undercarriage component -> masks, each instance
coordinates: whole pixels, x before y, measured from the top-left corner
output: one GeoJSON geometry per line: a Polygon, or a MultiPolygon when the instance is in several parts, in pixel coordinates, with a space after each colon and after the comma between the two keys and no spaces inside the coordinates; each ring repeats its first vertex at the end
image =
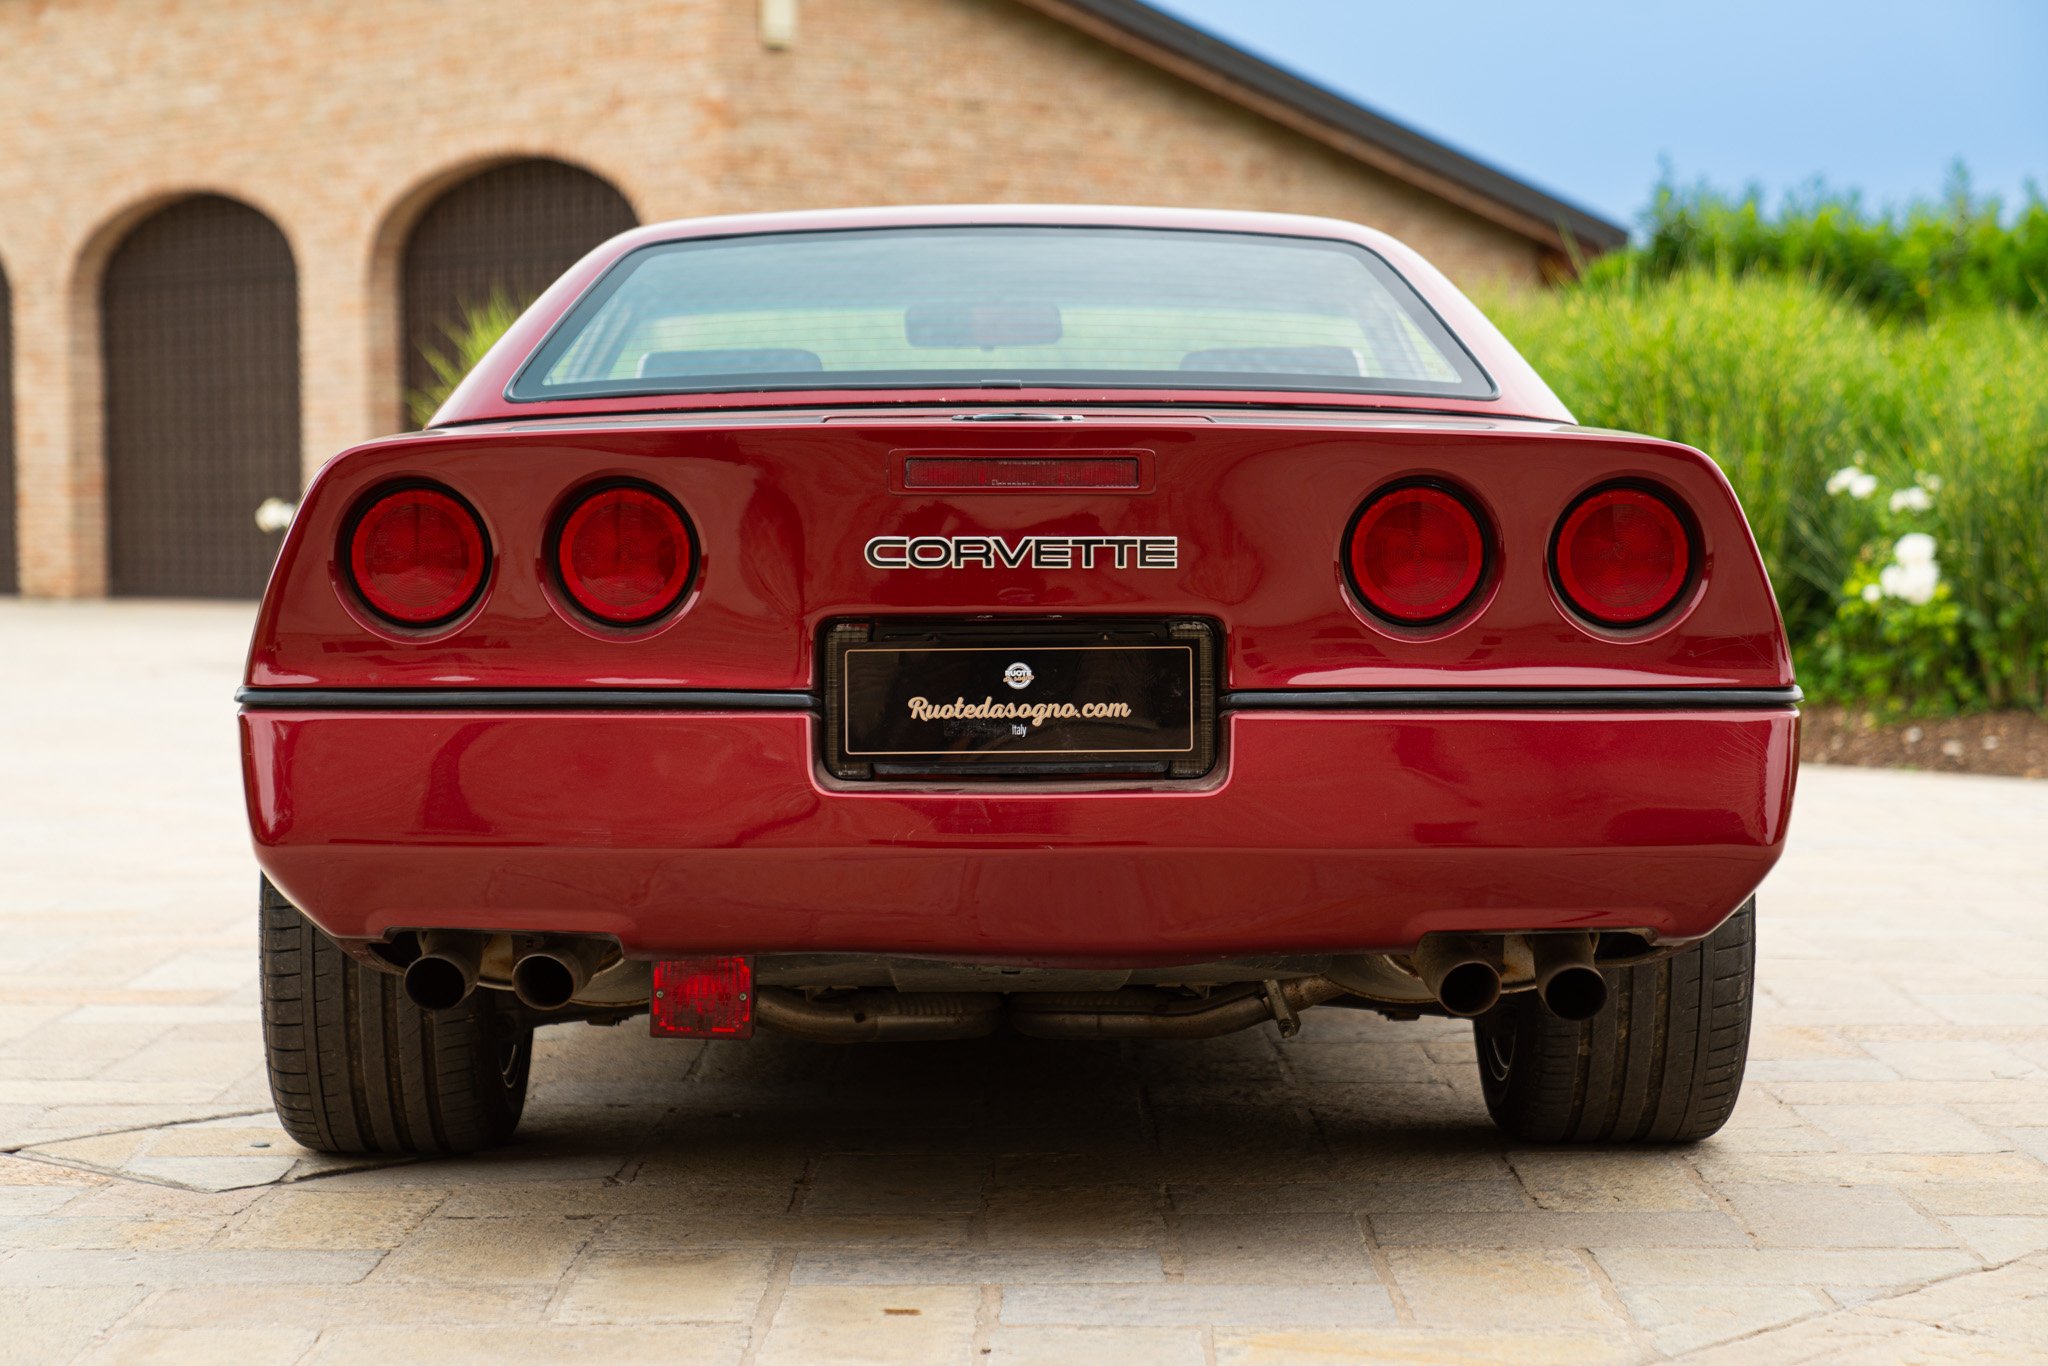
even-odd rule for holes
{"type": "Polygon", "coordinates": [[[799,992],[781,988],[758,988],[755,994],[754,1021],[762,1027],[810,1040],[839,1043],[977,1038],[994,1032],[1002,1021],[1002,997],[991,993],[902,993],[887,991],[859,991],[840,999],[812,999],[799,992]]]}
{"type": "Polygon", "coordinates": [[[1111,993],[1032,994],[1010,997],[1008,1012],[1009,1023],[1019,1032],[1034,1037],[1072,1039],[1192,1039],[1213,1037],[1256,1026],[1270,1019],[1279,1021],[1285,1034],[1296,1013],[1344,994],[1344,988],[1325,977],[1249,984],[1237,994],[1206,997],[1179,995],[1155,989],[1132,989],[1111,993]]]}
{"type": "Polygon", "coordinates": [[[1107,993],[1128,986],[1228,986],[1274,978],[1283,979],[1324,974],[1334,959],[1329,955],[1280,955],[1147,967],[1058,967],[962,962],[885,955],[780,953],[759,955],[754,959],[756,979],[763,985],[814,989],[828,985],[841,988],[892,988],[901,991],[1107,993]]]}

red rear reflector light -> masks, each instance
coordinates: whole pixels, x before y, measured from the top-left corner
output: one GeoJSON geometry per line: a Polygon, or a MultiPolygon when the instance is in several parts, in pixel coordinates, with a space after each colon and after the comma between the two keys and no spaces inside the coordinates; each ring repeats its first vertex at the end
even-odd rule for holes
{"type": "Polygon", "coordinates": [[[1692,550],[1689,535],[1676,509],[1663,497],[1646,489],[1622,486],[1597,491],[1571,508],[1560,525],[1553,551],[1553,571],[1562,594],[1576,611],[1598,623],[1617,626],[1639,625],[1661,614],[1676,600],[1692,570],[1692,550]]]}
{"type": "Polygon", "coordinates": [[[350,533],[347,553],[350,579],[367,606],[383,617],[406,626],[429,626],[455,617],[476,598],[489,561],[483,530],[475,514],[454,496],[430,486],[400,488],[377,499],[358,516],[350,533]]]}
{"type": "Polygon", "coordinates": [[[751,959],[744,957],[730,956],[657,961],[653,966],[649,1032],[655,1037],[699,1037],[745,1039],[753,1034],[753,991],[751,959]]]}
{"type": "Polygon", "coordinates": [[[693,539],[680,511],[665,496],[638,485],[614,485],[589,494],[564,520],[557,541],[557,567],[563,588],[578,606],[598,620],[615,625],[638,625],[656,618],[676,604],[691,576],[697,558],[693,539]]]}
{"type": "Polygon", "coordinates": [[[982,458],[910,457],[904,463],[904,487],[911,489],[1134,489],[1140,488],[1140,462],[1136,457],[1111,457],[982,458]]]}
{"type": "Polygon", "coordinates": [[[1404,625],[1425,625],[1450,617],[1471,599],[1481,580],[1487,558],[1486,539],[1475,511],[1464,499],[1435,484],[1406,484],[1389,489],[1370,499],[1355,520],[1348,548],[1349,567],[1355,589],[1374,612],[1404,625]]]}

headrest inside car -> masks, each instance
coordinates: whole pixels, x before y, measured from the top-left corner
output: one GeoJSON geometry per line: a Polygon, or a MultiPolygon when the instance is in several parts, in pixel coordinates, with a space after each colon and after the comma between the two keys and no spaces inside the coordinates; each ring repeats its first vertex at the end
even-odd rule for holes
{"type": "Polygon", "coordinates": [[[641,378],[744,374],[821,372],[825,367],[816,352],[797,348],[721,348],[717,349],[650,351],[640,361],[638,374],[641,378]]]}
{"type": "Polygon", "coordinates": [[[1359,353],[1351,348],[1329,345],[1239,347],[1198,350],[1183,355],[1180,365],[1182,371],[1360,376],[1364,371],[1359,353]]]}

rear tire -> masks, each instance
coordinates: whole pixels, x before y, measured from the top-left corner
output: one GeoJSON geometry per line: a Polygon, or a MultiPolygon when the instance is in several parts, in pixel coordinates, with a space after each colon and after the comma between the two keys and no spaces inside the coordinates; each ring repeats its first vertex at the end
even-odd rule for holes
{"type": "Polygon", "coordinates": [[[1547,1012],[1533,991],[1512,993],[1473,1025],[1487,1109],[1499,1128],[1518,1140],[1546,1143],[1683,1143],[1703,1139],[1721,1128],[1734,1108],[1744,1072],[1754,992],[1754,898],[1750,899],[1707,938],[1657,962],[1605,970],[1611,1003],[1591,1020],[1570,1023],[1547,1012]]]}
{"type": "Polygon", "coordinates": [[[265,1044],[270,1087],[282,1127],[306,1148],[334,1154],[448,1154],[476,1151],[508,1141],[519,1121],[527,1089],[533,1030],[515,1006],[499,1006],[500,992],[479,989],[453,1009],[428,1013],[406,1000],[399,976],[359,964],[302,915],[265,878],[261,885],[261,969],[265,1044]]]}

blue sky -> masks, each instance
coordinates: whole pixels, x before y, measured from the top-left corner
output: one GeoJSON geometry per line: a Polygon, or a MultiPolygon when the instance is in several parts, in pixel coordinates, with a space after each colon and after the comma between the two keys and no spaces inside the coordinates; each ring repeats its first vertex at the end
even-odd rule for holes
{"type": "Polygon", "coordinates": [[[1940,192],[1951,161],[1962,157],[1977,188],[2016,201],[2028,176],[2048,185],[2048,0],[1574,0],[1570,4],[1461,0],[1457,4],[1379,0],[1151,0],[1155,5],[1590,210],[1632,226],[1667,160],[1683,184],[1704,178],[1730,189],[1757,182],[1773,195],[1819,176],[1880,206],[1940,192]]]}

